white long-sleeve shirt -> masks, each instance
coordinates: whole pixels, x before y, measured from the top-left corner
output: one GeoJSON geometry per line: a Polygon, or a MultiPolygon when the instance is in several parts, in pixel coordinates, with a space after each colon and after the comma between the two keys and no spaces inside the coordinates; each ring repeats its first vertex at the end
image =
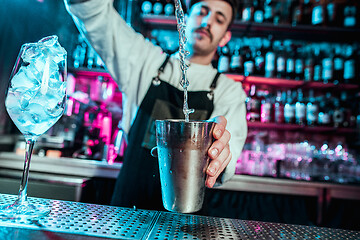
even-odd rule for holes
{"type": "MultiPolygon", "coordinates": [[[[85,34],[89,42],[103,60],[109,73],[116,82],[124,95],[123,108],[123,117],[122,121],[124,130],[128,133],[131,126],[136,116],[138,109],[150,86],[153,77],[157,75],[159,67],[164,61],[166,56],[160,47],[154,45],[130,27],[125,22],[114,8],[112,0],[90,0],[83,3],[73,4],[67,7],[68,11],[72,14],[74,21],[81,32],[85,34]]],[[[240,82],[236,82],[221,74],[217,82],[217,85],[214,91],[214,109],[211,115],[211,118],[222,115],[227,119],[227,129],[231,133],[230,148],[232,155],[232,159],[223,173],[221,181],[224,182],[234,175],[237,160],[239,157],[247,135],[246,113],[245,102],[246,95],[240,82]]],[[[203,65],[192,63],[191,62],[186,74],[189,81],[188,91],[209,91],[211,83],[218,71],[210,65],[203,65]]],[[[182,86],[180,85],[181,73],[179,60],[175,57],[171,57],[161,77],[162,80],[181,90],[182,86]]]]}

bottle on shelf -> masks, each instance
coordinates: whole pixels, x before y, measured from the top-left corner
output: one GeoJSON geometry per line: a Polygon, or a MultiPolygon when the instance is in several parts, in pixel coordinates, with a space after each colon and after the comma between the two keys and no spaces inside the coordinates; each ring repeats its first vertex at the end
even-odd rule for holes
{"type": "Polygon", "coordinates": [[[265,0],[264,3],[264,22],[269,23],[273,23],[274,15],[274,1],[272,0],[265,0]]]}
{"type": "Polygon", "coordinates": [[[321,26],[325,25],[325,13],[324,4],[324,0],[315,0],[313,6],[312,10],[311,23],[314,26],[321,26]]]}
{"type": "Polygon", "coordinates": [[[296,26],[302,23],[303,21],[303,17],[304,5],[302,0],[294,0],[290,8],[291,17],[291,21],[290,21],[292,26],[296,26]]]}
{"type": "Polygon", "coordinates": [[[303,1],[303,11],[302,20],[301,24],[305,25],[309,25],[311,24],[312,16],[312,9],[313,9],[312,5],[312,1],[310,0],[300,0],[303,1]]]}
{"type": "Polygon", "coordinates": [[[319,112],[319,107],[318,102],[317,102],[315,97],[314,96],[314,90],[312,89],[309,90],[309,95],[308,100],[306,106],[306,125],[310,126],[314,126],[317,125],[318,116],[319,112]]]}
{"type": "Polygon", "coordinates": [[[152,11],[153,6],[152,1],[148,0],[146,0],[142,2],[141,8],[142,14],[146,15],[151,13],[152,11]]]}
{"type": "Polygon", "coordinates": [[[295,80],[303,80],[304,78],[304,57],[303,48],[300,46],[298,46],[295,51],[296,51],[295,64],[295,80]]]}
{"type": "Polygon", "coordinates": [[[328,26],[335,27],[341,27],[339,7],[339,2],[335,0],[327,0],[325,8],[326,14],[325,13],[326,19],[326,23],[328,26]]]}
{"type": "Polygon", "coordinates": [[[164,12],[165,16],[170,16],[174,15],[174,2],[171,0],[166,0],[164,4],[165,4],[164,7],[164,12]]]}
{"type": "Polygon", "coordinates": [[[245,40],[243,49],[244,63],[244,76],[249,76],[254,74],[255,66],[255,65],[252,48],[254,48],[249,44],[250,43],[246,41],[245,40]]]}
{"type": "Polygon", "coordinates": [[[285,78],[286,76],[286,63],[285,52],[284,48],[283,43],[279,41],[275,41],[274,43],[275,51],[277,52],[276,57],[276,77],[279,78],[285,78]]]}
{"type": "Polygon", "coordinates": [[[319,82],[321,81],[322,71],[322,62],[320,48],[318,44],[313,44],[313,49],[314,67],[314,72],[313,79],[315,82],[319,82]]]}
{"type": "Polygon", "coordinates": [[[297,92],[297,100],[295,104],[295,120],[296,124],[301,125],[305,125],[306,121],[306,105],[304,100],[303,95],[302,89],[298,89],[297,92]]]}
{"type": "Polygon", "coordinates": [[[231,54],[230,67],[230,72],[238,74],[243,74],[243,56],[241,50],[241,42],[239,39],[235,44],[234,50],[232,56],[231,54]]]}
{"type": "Polygon", "coordinates": [[[163,12],[163,4],[161,0],[155,0],[152,7],[152,11],[154,15],[161,15],[163,12]]]}
{"type": "Polygon", "coordinates": [[[265,74],[265,50],[263,44],[263,42],[261,38],[256,38],[255,41],[255,52],[254,56],[255,70],[254,75],[260,76],[264,76],[265,74]]]}
{"type": "Polygon", "coordinates": [[[342,53],[342,48],[340,44],[336,44],[334,47],[334,53],[333,68],[333,80],[334,84],[342,83],[343,82],[344,68],[344,57],[342,53]]]}
{"type": "Polygon", "coordinates": [[[284,107],[286,99],[286,93],[284,90],[283,92],[279,90],[278,89],[276,96],[274,105],[273,110],[274,108],[274,122],[280,124],[285,123],[284,114],[284,107]]]}
{"type": "Polygon", "coordinates": [[[245,0],[243,5],[242,14],[241,13],[242,17],[242,21],[244,22],[248,22],[252,21],[254,13],[254,9],[253,6],[252,1],[248,0],[245,0]]]}
{"type": "Polygon", "coordinates": [[[295,103],[293,99],[294,99],[292,95],[292,91],[291,90],[287,90],[287,99],[284,108],[284,115],[285,123],[291,124],[295,122],[295,103]]]}
{"type": "Polygon", "coordinates": [[[286,78],[289,79],[295,79],[295,56],[294,47],[291,41],[284,41],[285,48],[286,54],[286,67],[285,65],[286,71],[286,78]]]}
{"type": "Polygon", "coordinates": [[[275,75],[275,58],[276,58],[274,49],[273,48],[273,41],[271,41],[271,37],[270,39],[265,39],[264,42],[264,47],[266,48],[265,61],[265,77],[270,78],[274,77],[275,75]]]}
{"type": "Polygon", "coordinates": [[[229,47],[230,46],[226,45],[221,48],[220,49],[220,54],[218,62],[218,71],[221,72],[229,72],[230,56],[230,52],[229,47]]]}
{"type": "Polygon", "coordinates": [[[330,92],[327,92],[325,96],[322,96],[320,100],[319,101],[319,105],[318,124],[321,126],[332,126],[332,117],[333,111],[332,100],[332,96],[330,92]]]}
{"type": "Polygon", "coordinates": [[[247,121],[252,122],[256,122],[260,121],[261,102],[259,97],[257,94],[256,87],[255,85],[251,85],[250,92],[248,97],[246,101],[247,115],[247,121]]]}
{"type": "Polygon", "coordinates": [[[337,128],[342,126],[345,120],[344,110],[341,106],[340,104],[340,100],[336,98],[334,99],[333,100],[333,104],[334,108],[332,118],[333,126],[337,128]]]}
{"type": "Polygon", "coordinates": [[[357,20],[358,22],[359,15],[358,17],[359,12],[357,0],[347,0],[345,4],[344,3],[343,18],[343,26],[347,28],[353,28],[357,26],[358,24],[357,20]]]}
{"type": "Polygon", "coordinates": [[[306,45],[305,50],[304,48],[305,53],[304,70],[304,81],[306,82],[310,82],[314,81],[314,61],[313,56],[311,51],[311,47],[310,45],[306,45]]]}
{"type": "Polygon", "coordinates": [[[333,65],[334,54],[331,47],[327,44],[325,45],[328,45],[324,47],[324,52],[322,60],[322,79],[323,83],[327,84],[328,83],[333,82],[333,65]]]}
{"type": "Polygon", "coordinates": [[[355,61],[356,57],[354,53],[353,46],[351,45],[347,45],[345,48],[344,70],[343,79],[344,79],[344,83],[349,84],[356,83],[355,78],[355,71],[356,65],[355,61]]]}
{"type": "Polygon", "coordinates": [[[254,8],[253,21],[256,23],[263,23],[264,21],[264,12],[263,5],[261,0],[253,0],[253,10],[254,8]]]}
{"type": "Polygon", "coordinates": [[[261,91],[262,95],[261,100],[261,111],[260,118],[261,122],[265,123],[269,123],[272,122],[272,108],[271,97],[268,91],[261,91]]]}

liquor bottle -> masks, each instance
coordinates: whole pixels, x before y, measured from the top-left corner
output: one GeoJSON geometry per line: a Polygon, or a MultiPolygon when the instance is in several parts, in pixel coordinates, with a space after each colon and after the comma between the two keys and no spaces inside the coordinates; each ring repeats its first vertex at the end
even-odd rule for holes
{"type": "Polygon", "coordinates": [[[340,97],[340,104],[342,111],[343,109],[344,116],[344,120],[342,123],[342,127],[350,128],[354,128],[356,125],[356,109],[359,101],[357,100],[349,99],[346,91],[342,91],[340,97]]]}
{"type": "Polygon", "coordinates": [[[304,58],[303,49],[300,45],[296,50],[295,67],[295,80],[303,80],[304,78],[304,58]]]}
{"type": "Polygon", "coordinates": [[[297,100],[295,104],[295,120],[296,124],[301,125],[305,125],[306,119],[306,107],[305,102],[303,97],[303,93],[301,89],[298,89],[297,92],[297,100]]]}
{"type": "Polygon", "coordinates": [[[242,12],[242,21],[247,22],[248,22],[252,21],[254,13],[254,10],[252,2],[250,0],[246,0],[244,3],[244,6],[242,12]]]}
{"type": "Polygon", "coordinates": [[[333,109],[332,102],[331,93],[327,92],[325,96],[322,97],[319,104],[319,108],[318,123],[320,126],[332,126],[332,117],[333,109]]]}
{"type": "Polygon", "coordinates": [[[261,103],[259,97],[257,96],[256,87],[255,85],[251,85],[249,96],[246,100],[247,116],[247,121],[252,122],[260,121],[260,113],[261,103]]]}
{"type": "Polygon", "coordinates": [[[164,12],[165,16],[170,16],[174,15],[174,2],[171,0],[166,0],[165,3],[164,8],[164,12]]]}
{"type": "Polygon", "coordinates": [[[265,74],[265,50],[264,45],[262,39],[258,38],[256,38],[255,41],[255,57],[254,55],[255,70],[254,75],[260,76],[264,76],[265,74]]]}
{"type": "Polygon", "coordinates": [[[342,127],[344,120],[345,122],[344,110],[341,106],[340,104],[340,100],[335,98],[333,101],[333,104],[334,108],[332,118],[333,126],[336,127],[342,127]]]}
{"type": "Polygon", "coordinates": [[[329,83],[333,81],[333,58],[334,58],[332,49],[328,46],[326,46],[328,47],[323,49],[325,49],[324,54],[322,60],[322,80],[325,84],[329,83]]]}
{"type": "Polygon", "coordinates": [[[269,92],[265,91],[263,91],[263,95],[261,99],[261,111],[260,118],[261,122],[266,123],[268,123],[272,121],[272,117],[271,119],[272,113],[272,109],[271,98],[269,92]]]}
{"type": "Polygon", "coordinates": [[[163,5],[161,1],[159,0],[155,0],[154,4],[153,5],[152,11],[154,14],[155,15],[161,15],[163,11],[163,5]]]}
{"type": "Polygon", "coordinates": [[[338,44],[334,46],[334,58],[333,63],[334,61],[333,76],[333,80],[334,84],[338,84],[343,82],[344,68],[344,58],[342,54],[342,49],[341,45],[338,44]]]}
{"type": "Polygon", "coordinates": [[[325,18],[324,14],[325,14],[324,6],[322,2],[322,0],[315,0],[312,10],[312,15],[311,24],[315,26],[321,26],[325,24],[325,18]]]}
{"type": "Polygon", "coordinates": [[[274,15],[274,1],[272,0],[265,0],[264,3],[264,22],[269,23],[273,23],[274,15]]]}
{"type": "Polygon", "coordinates": [[[270,78],[275,76],[275,53],[273,49],[273,42],[267,39],[265,40],[264,41],[264,46],[267,50],[265,56],[265,77],[270,78]]]}
{"type": "Polygon", "coordinates": [[[232,55],[231,54],[230,67],[230,72],[238,74],[243,74],[243,58],[241,50],[241,42],[239,41],[235,44],[235,48],[232,55]]]}
{"type": "Polygon", "coordinates": [[[292,92],[293,91],[289,90],[287,92],[287,99],[284,108],[284,115],[285,123],[294,123],[295,121],[295,105],[293,101],[292,92]]]}
{"type": "Polygon", "coordinates": [[[295,0],[294,2],[293,0],[291,7],[290,6],[291,16],[291,24],[292,26],[296,26],[302,23],[303,21],[303,14],[304,8],[303,1],[301,0],[295,0]]]}
{"type": "Polygon", "coordinates": [[[343,19],[343,26],[346,27],[352,28],[357,26],[358,22],[357,24],[358,17],[357,15],[359,10],[357,8],[356,1],[352,0],[347,0],[347,1],[345,4],[343,14],[344,18],[343,19]]]}
{"type": "Polygon", "coordinates": [[[314,61],[313,56],[311,50],[311,46],[309,45],[308,44],[305,48],[305,53],[304,70],[304,81],[306,82],[310,82],[314,80],[313,78],[314,74],[314,61]]]}
{"type": "Polygon", "coordinates": [[[274,122],[277,123],[281,124],[285,122],[284,115],[284,107],[286,99],[286,91],[282,92],[279,90],[278,89],[276,96],[274,105],[273,110],[274,108],[274,122]]]}
{"type": "Polygon", "coordinates": [[[264,11],[262,6],[264,6],[261,4],[261,0],[253,0],[253,6],[254,12],[253,21],[257,23],[263,23],[264,21],[264,11]]]}
{"type": "Polygon", "coordinates": [[[302,22],[301,24],[309,25],[311,24],[312,16],[312,1],[310,0],[303,0],[303,13],[302,22]]]}
{"type": "Polygon", "coordinates": [[[286,76],[286,70],[285,68],[286,64],[285,53],[283,44],[279,41],[275,41],[274,44],[276,48],[275,49],[276,53],[277,51],[276,58],[276,77],[279,78],[285,78],[286,76]]]}
{"type": "Polygon", "coordinates": [[[318,45],[316,44],[314,44],[313,47],[313,51],[314,51],[313,55],[314,59],[314,74],[313,78],[315,82],[317,82],[321,81],[322,71],[322,65],[320,53],[320,49],[318,45]]]}
{"type": "Polygon", "coordinates": [[[150,14],[152,10],[153,6],[152,2],[148,0],[144,0],[146,1],[143,1],[141,6],[141,10],[144,15],[150,14]]]}
{"type": "Polygon", "coordinates": [[[218,71],[221,72],[228,72],[229,70],[229,66],[230,58],[229,49],[228,45],[226,45],[221,48],[220,49],[220,54],[218,62],[218,71]]]}
{"type": "Polygon", "coordinates": [[[314,93],[313,89],[310,89],[309,92],[309,96],[308,101],[306,105],[306,124],[309,126],[313,126],[317,125],[318,116],[319,112],[319,106],[317,102],[315,96],[314,98],[314,93]]]}
{"type": "Polygon", "coordinates": [[[286,78],[289,79],[295,79],[295,56],[294,47],[291,43],[291,41],[289,42],[284,42],[285,47],[286,51],[286,78]]]}
{"type": "Polygon", "coordinates": [[[253,52],[248,43],[245,43],[245,45],[243,49],[244,57],[244,76],[249,76],[254,74],[255,63],[254,60],[252,52],[253,54],[253,52]]]}
{"type": "Polygon", "coordinates": [[[351,45],[347,45],[345,48],[345,52],[344,69],[343,80],[344,78],[344,83],[351,84],[351,83],[355,83],[355,60],[356,56],[354,55],[353,46],[351,45]]]}
{"type": "Polygon", "coordinates": [[[335,0],[328,0],[325,8],[326,12],[325,17],[326,15],[326,23],[328,26],[335,27],[340,27],[340,20],[339,7],[339,3],[335,0]]]}

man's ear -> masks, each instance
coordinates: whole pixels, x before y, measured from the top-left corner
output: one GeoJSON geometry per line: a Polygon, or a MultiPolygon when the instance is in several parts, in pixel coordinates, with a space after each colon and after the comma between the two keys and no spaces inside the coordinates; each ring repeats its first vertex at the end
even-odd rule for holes
{"type": "Polygon", "coordinates": [[[227,31],[221,40],[220,39],[219,46],[221,47],[225,46],[230,40],[232,35],[231,31],[227,31]]]}

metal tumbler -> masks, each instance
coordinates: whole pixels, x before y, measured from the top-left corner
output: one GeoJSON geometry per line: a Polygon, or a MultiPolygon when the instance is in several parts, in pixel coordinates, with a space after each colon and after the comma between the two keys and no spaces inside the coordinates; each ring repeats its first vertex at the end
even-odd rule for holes
{"type": "Polygon", "coordinates": [[[216,123],[207,121],[192,121],[186,122],[183,120],[156,120],[156,127],[157,151],[159,166],[163,204],[166,210],[175,212],[186,213],[199,211],[202,207],[204,196],[205,188],[206,170],[209,163],[208,150],[213,142],[213,130],[216,123]]]}

